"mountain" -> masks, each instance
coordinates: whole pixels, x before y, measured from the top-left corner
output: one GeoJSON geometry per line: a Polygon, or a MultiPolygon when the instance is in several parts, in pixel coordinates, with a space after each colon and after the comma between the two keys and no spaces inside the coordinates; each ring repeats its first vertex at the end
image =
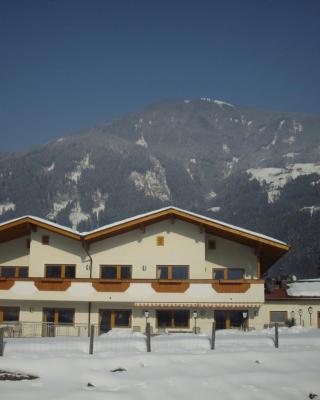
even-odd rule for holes
{"type": "Polygon", "coordinates": [[[2,221],[26,214],[52,218],[58,222],[80,230],[86,230],[170,204],[274,236],[288,242],[292,247],[290,252],[274,266],[273,273],[290,272],[300,277],[313,277],[320,273],[320,243],[318,239],[320,218],[320,116],[257,109],[237,106],[218,100],[204,98],[199,100],[164,101],[153,104],[139,112],[106,122],[91,129],[73,134],[38,147],[19,152],[0,154],[0,217],[2,221]]]}

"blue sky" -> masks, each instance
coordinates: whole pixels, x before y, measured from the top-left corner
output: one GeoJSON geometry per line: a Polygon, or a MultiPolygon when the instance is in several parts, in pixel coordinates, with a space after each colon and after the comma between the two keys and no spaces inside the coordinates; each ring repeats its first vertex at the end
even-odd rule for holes
{"type": "Polygon", "coordinates": [[[232,103],[288,111],[299,111],[320,114],[320,0],[193,0],[126,0],[0,0],[0,151],[8,151],[46,142],[74,131],[93,126],[107,119],[140,109],[146,105],[165,98],[194,98],[207,97],[223,99],[232,103]]]}

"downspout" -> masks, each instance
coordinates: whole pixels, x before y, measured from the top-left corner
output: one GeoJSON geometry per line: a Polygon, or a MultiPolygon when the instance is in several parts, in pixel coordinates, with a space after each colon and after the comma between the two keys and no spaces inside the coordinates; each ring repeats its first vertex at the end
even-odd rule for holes
{"type": "MultiPolygon", "coordinates": [[[[89,267],[89,275],[90,281],[92,278],[92,266],[93,264],[92,257],[90,254],[88,250],[88,246],[83,237],[81,239],[82,246],[90,260],[89,267]]],[[[90,336],[91,315],[91,302],[88,302],[88,336],[90,336]]]]}

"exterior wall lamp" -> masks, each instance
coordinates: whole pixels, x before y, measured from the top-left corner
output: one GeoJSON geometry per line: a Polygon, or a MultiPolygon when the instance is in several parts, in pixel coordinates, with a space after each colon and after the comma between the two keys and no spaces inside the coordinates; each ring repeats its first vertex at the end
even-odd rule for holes
{"type": "Polygon", "coordinates": [[[311,317],[313,312],[313,308],[314,307],[310,306],[308,307],[308,311],[310,319],[310,326],[312,326],[312,317],[311,317]]]}
{"type": "Polygon", "coordinates": [[[194,325],[194,333],[197,334],[197,330],[196,321],[198,317],[198,313],[195,309],[195,311],[193,311],[194,325]]]}

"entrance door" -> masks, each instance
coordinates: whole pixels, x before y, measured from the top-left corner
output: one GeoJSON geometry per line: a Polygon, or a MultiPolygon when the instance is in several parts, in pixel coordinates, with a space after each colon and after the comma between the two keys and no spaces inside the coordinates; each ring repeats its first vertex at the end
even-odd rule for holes
{"type": "Polygon", "coordinates": [[[223,310],[215,310],[214,314],[214,318],[216,323],[216,329],[218,330],[227,329],[227,312],[223,310]]]}
{"type": "Polygon", "coordinates": [[[42,336],[46,337],[49,336],[54,336],[54,325],[55,319],[54,321],[55,315],[55,309],[53,308],[44,308],[43,311],[43,323],[44,321],[42,332],[42,336]]]}
{"type": "Polygon", "coordinates": [[[243,315],[244,310],[215,310],[214,315],[214,316],[216,323],[216,328],[217,330],[234,328],[237,329],[243,328],[244,329],[247,322],[247,321],[244,320],[243,315]]]}
{"type": "Polygon", "coordinates": [[[99,324],[100,328],[99,330],[100,334],[106,333],[110,330],[112,329],[112,320],[111,322],[112,311],[110,310],[100,310],[99,313],[99,324]]]}
{"type": "Polygon", "coordinates": [[[320,330],[320,311],[318,311],[318,327],[320,330]]]}

